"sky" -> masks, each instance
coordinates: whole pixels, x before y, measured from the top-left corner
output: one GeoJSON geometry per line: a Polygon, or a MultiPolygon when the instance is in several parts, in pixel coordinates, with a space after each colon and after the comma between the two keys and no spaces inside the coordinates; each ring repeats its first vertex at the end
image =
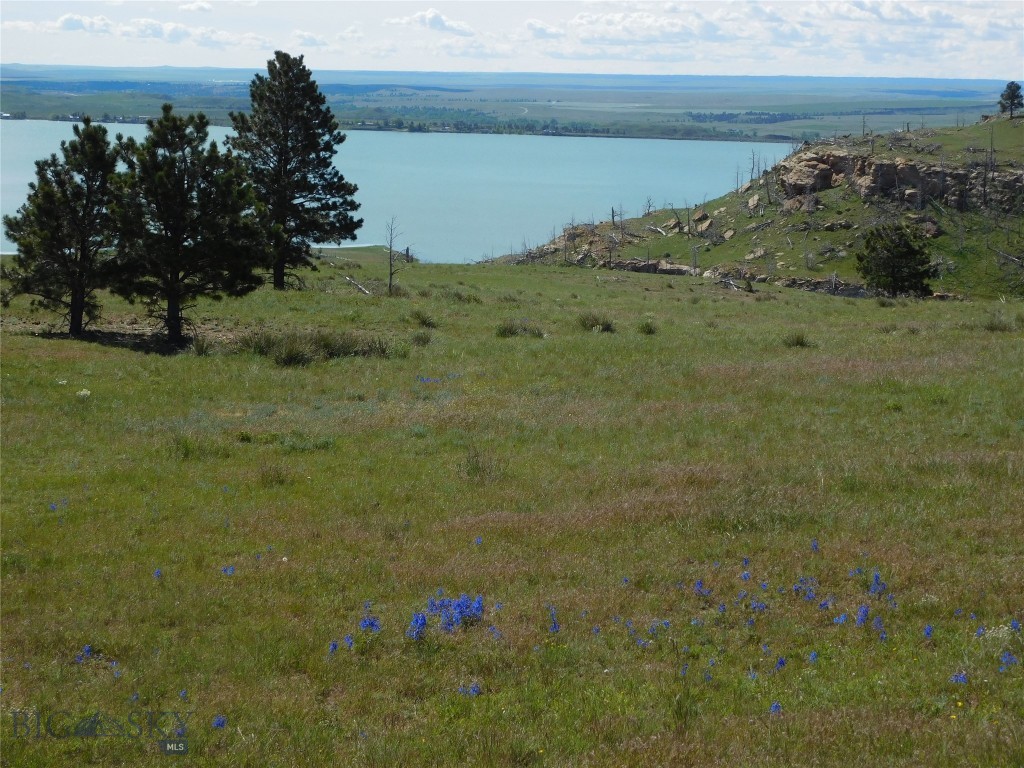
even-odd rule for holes
{"type": "Polygon", "coordinates": [[[288,0],[129,0],[101,2],[82,0],[0,0],[0,63],[119,66],[199,66],[264,69],[276,49],[303,56],[312,70],[531,72],[666,75],[788,75],[1024,79],[1024,0],[756,0],[681,0],[661,2],[606,0],[461,0],[288,0]]]}

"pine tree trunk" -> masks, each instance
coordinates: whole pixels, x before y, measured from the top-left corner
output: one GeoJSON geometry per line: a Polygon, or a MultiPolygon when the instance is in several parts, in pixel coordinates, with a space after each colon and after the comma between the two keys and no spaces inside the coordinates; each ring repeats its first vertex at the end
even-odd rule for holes
{"type": "Polygon", "coordinates": [[[273,266],[273,288],[276,290],[285,290],[285,281],[286,265],[284,257],[276,259],[273,266]]]}
{"type": "Polygon", "coordinates": [[[69,334],[73,337],[78,337],[83,334],[84,328],[85,292],[81,286],[74,286],[72,290],[69,313],[69,334]]]}
{"type": "Polygon", "coordinates": [[[170,344],[176,346],[180,344],[183,340],[182,327],[182,313],[180,301],[178,295],[170,295],[167,300],[167,309],[165,322],[168,334],[168,340],[170,344]]]}

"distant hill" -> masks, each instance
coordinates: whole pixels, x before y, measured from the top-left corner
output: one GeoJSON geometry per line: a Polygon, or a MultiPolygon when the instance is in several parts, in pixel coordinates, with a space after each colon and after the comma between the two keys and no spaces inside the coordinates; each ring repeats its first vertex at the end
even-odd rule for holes
{"type": "MultiPolygon", "coordinates": [[[[993,109],[1005,82],[993,80],[954,80],[911,78],[869,78],[586,75],[577,74],[414,72],[321,70],[313,73],[344,129],[419,130],[681,138],[757,138],[780,141],[813,139],[860,130],[865,125],[876,131],[889,130],[909,121],[931,127],[971,123],[993,109]]],[[[42,66],[12,63],[0,65],[0,96],[3,112],[38,119],[84,115],[120,117],[127,120],[158,112],[162,102],[171,101],[182,111],[203,111],[214,123],[227,124],[229,112],[248,109],[248,85],[257,70],[235,68],[42,66]]]]}

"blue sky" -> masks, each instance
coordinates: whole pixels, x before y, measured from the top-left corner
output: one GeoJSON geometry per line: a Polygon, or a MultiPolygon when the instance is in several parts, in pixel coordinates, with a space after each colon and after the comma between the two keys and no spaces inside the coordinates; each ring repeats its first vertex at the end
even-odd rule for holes
{"type": "Polygon", "coordinates": [[[311,69],[655,74],[796,75],[1024,79],[1024,0],[903,0],[899,2],[808,0],[679,0],[672,2],[485,0],[454,2],[439,0],[310,1],[207,0],[92,2],[84,0],[1,0],[0,5],[0,61],[6,63],[129,66],[170,65],[263,68],[275,49],[303,55],[311,69]]]}

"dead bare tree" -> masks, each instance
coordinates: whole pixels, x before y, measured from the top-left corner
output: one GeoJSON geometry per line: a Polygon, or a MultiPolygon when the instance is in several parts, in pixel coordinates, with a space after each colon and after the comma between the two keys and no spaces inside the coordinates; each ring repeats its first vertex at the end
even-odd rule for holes
{"type": "Polygon", "coordinates": [[[404,253],[396,250],[395,245],[402,233],[397,224],[397,219],[393,216],[386,224],[386,237],[388,252],[389,273],[388,278],[388,295],[394,295],[394,279],[396,274],[409,266],[412,261],[412,257],[407,247],[404,253]]]}

